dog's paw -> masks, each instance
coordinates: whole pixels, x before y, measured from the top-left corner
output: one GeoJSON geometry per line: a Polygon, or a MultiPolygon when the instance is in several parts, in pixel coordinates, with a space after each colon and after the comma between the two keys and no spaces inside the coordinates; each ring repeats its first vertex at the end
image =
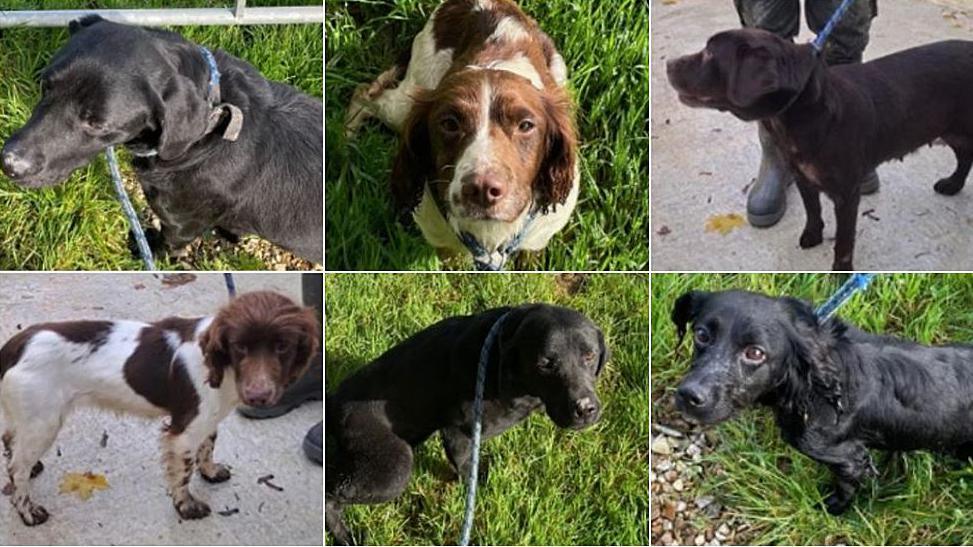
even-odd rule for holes
{"type": "MultiPolygon", "coordinates": [[[[144,234],[149,248],[153,255],[157,255],[165,249],[163,238],[160,230],[151,227],[144,230],[144,234]]],[[[127,245],[129,250],[133,257],[138,258],[142,257],[133,231],[129,231],[127,245]]]]}
{"type": "Polygon", "coordinates": [[[31,503],[28,506],[26,511],[19,513],[24,524],[28,526],[36,526],[42,524],[48,520],[50,515],[43,506],[31,503]]]}
{"type": "Polygon", "coordinates": [[[934,191],[942,195],[952,196],[960,192],[964,186],[964,181],[957,182],[951,178],[944,178],[935,183],[934,187],[934,191]]]}
{"type": "Polygon", "coordinates": [[[193,520],[205,518],[211,513],[211,509],[207,504],[192,497],[185,498],[186,499],[176,503],[175,507],[179,515],[184,519],[189,520],[193,520]]]}
{"type": "Polygon", "coordinates": [[[832,271],[839,272],[853,272],[854,268],[853,264],[851,260],[845,260],[836,258],[833,263],[832,267],[832,271]]]}
{"type": "Polygon", "coordinates": [[[805,229],[800,236],[799,244],[802,249],[806,249],[814,247],[822,243],[823,241],[823,231],[820,229],[805,229]]]}
{"type": "Polygon", "coordinates": [[[834,516],[838,516],[846,512],[849,508],[852,501],[850,498],[846,498],[836,493],[832,493],[825,498],[823,502],[828,513],[834,516]]]}
{"type": "Polygon", "coordinates": [[[221,464],[212,464],[205,472],[201,466],[199,471],[202,478],[208,482],[213,483],[221,483],[231,479],[231,472],[228,466],[221,464]]]}

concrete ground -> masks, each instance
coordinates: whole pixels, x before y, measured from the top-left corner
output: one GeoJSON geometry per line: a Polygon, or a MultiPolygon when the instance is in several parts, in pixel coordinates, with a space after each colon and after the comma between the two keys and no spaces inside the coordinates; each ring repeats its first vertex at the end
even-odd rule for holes
{"type": "MultiPolygon", "coordinates": [[[[681,104],[666,79],[665,60],[702,49],[708,37],[721,30],[739,27],[739,21],[730,1],[652,0],[652,64],[651,250],[653,271],[709,271],[830,270],[835,223],[830,200],[822,199],[825,224],[825,242],[812,250],[801,250],[797,243],[806,217],[796,187],[791,187],[788,194],[789,210],[779,224],[771,228],[757,229],[745,224],[724,235],[705,231],[708,218],[734,213],[745,217],[747,191],[755,176],[760,156],[756,125],[743,122],[727,113],[691,108],[681,104]]],[[[955,159],[948,146],[926,147],[900,161],[880,166],[881,192],[861,200],[855,263],[860,270],[973,270],[973,189],[949,198],[932,191],[933,182],[954,172],[955,159]]],[[[950,38],[973,39],[973,0],[879,0],[879,15],[873,22],[870,45],[864,53],[867,60],[913,46],[950,38]]],[[[801,42],[813,37],[802,23],[801,42]]]]}
{"type": "MultiPolygon", "coordinates": [[[[232,466],[233,477],[226,483],[211,485],[194,476],[191,486],[197,497],[209,503],[215,513],[203,520],[181,522],[165,491],[158,440],[161,422],[122,416],[95,410],[80,410],[68,419],[51,450],[43,459],[47,469],[33,481],[33,498],[49,510],[52,518],[42,526],[27,528],[6,499],[0,499],[0,545],[24,544],[131,545],[321,545],[323,537],[323,470],[306,459],[300,445],[308,429],[322,419],[322,404],[315,401],[274,420],[251,421],[232,413],[220,426],[215,460],[232,466]],[[110,486],[84,501],[74,494],[59,494],[59,485],[65,473],[104,473],[110,486]],[[267,474],[275,476],[270,482],[284,489],[280,492],[256,481],[267,474]],[[215,512],[236,509],[240,511],[224,517],[215,512]]],[[[228,299],[222,274],[198,274],[195,280],[180,286],[167,286],[150,274],[0,274],[0,345],[21,328],[37,322],[76,319],[122,319],[153,320],[173,315],[192,316],[211,314],[228,299]]],[[[301,274],[235,274],[239,292],[271,288],[301,301],[301,274]]]]}

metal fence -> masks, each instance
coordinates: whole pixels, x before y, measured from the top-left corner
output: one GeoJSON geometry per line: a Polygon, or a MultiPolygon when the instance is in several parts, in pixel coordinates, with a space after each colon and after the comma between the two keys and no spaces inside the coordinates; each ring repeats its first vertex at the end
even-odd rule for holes
{"type": "Polygon", "coordinates": [[[324,23],[324,5],[312,6],[247,7],[246,0],[236,0],[232,7],[220,8],[155,9],[102,9],[80,10],[0,10],[0,28],[9,27],[64,27],[71,21],[87,15],[96,14],[115,22],[146,26],[217,25],[252,25],[314,23],[324,23]]]}

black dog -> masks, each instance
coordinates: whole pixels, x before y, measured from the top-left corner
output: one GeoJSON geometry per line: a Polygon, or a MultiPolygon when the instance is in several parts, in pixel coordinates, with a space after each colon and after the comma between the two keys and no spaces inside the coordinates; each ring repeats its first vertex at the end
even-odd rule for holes
{"type": "Polygon", "coordinates": [[[75,169],[86,164],[110,145],[126,145],[133,154],[133,164],[149,204],[161,220],[161,232],[149,231],[154,250],[178,250],[209,230],[236,235],[255,233],[315,263],[322,260],[323,171],[322,164],[322,103],[286,85],[267,81],[250,65],[221,51],[214,52],[220,83],[213,87],[206,51],[173,33],[118,24],[91,15],[71,24],[72,36],[41,74],[42,96],[29,121],[6,141],[2,154],[2,169],[14,182],[29,187],[43,187],[61,182],[75,169]]]}
{"type": "Polygon", "coordinates": [[[483,439],[497,436],[542,407],[554,423],[563,428],[580,429],[594,424],[600,417],[600,403],[595,392],[595,382],[609,356],[602,332],[589,319],[574,310],[536,303],[515,308],[497,308],[474,315],[445,319],[412,336],[348,378],[326,400],[326,527],[339,543],[350,544],[353,540],[341,517],[343,505],[381,503],[399,496],[408,483],[413,468],[413,449],[439,430],[450,465],[460,478],[467,478],[471,464],[472,408],[480,351],[491,328],[500,317],[508,313],[490,350],[484,395],[482,426],[483,439]]]}
{"type": "Polygon", "coordinates": [[[806,209],[807,221],[799,243],[804,249],[821,244],[824,223],[821,217],[820,191],[834,200],[836,219],[834,270],[853,270],[853,254],[861,183],[866,173],[884,162],[901,157],[941,138],[956,154],[957,166],[953,174],[935,183],[934,191],[951,196],[962,190],[973,161],[973,41],[944,41],[906,50],[866,63],[827,67],[809,45],[796,45],[763,30],[746,29],[719,33],[710,38],[703,52],[675,59],[667,65],[668,78],[686,105],[728,111],[744,121],[761,120],[792,167],[806,209]]]}
{"type": "Polygon", "coordinates": [[[681,338],[692,321],[695,352],[692,368],[677,390],[676,405],[686,417],[706,425],[728,420],[740,408],[757,404],[771,407],[784,440],[811,458],[828,466],[835,476],[835,491],[824,500],[829,514],[846,512],[860,483],[874,469],[867,448],[900,451],[924,449],[950,453],[964,459],[973,457],[973,345],[954,345],[930,347],[895,338],[865,333],[836,319],[820,320],[808,304],[792,298],[773,298],[749,292],[733,291],[716,293],[690,292],[677,299],[671,314],[681,338]]]}

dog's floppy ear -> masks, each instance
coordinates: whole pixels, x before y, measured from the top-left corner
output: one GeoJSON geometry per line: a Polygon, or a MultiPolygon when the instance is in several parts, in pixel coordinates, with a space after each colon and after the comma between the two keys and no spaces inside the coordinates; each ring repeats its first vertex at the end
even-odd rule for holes
{"type": "Polygon", "coordinates": [[[765,96],[778,90],[780,85],[777,63],[770,51],[764,47],[750,48],[743,45],[734,62],[734,66],[729,74],[727,89],[727,97],[731,103],[738,107],[744,108],[752,106],[765,96]]]}
{"type": "Polygon", "coordinates": [[[393,164],[390,179],[390,184],[394,209],[401,218],[407,217],[419,204],[422,198],[427,180],[435,172],[427,117],[431,103],[419,98],[404,127],[398,152],[393,164]]]}
{"type": "Polygon", "coordinates": [[[577,157],[578,139],[571,115],[572,107],[570,99],[565,92],[559,90],[554,98],[545,100],[546,116],[550,125],[547,131],[545,146],[545,155],[538,175],[537,184],[538,202],[542,209],[547,210],[566,202],[574,185],[577,157]]]}
{"type": "Polygon", "coordinates": [[[786,380],[789,393],[785,400],[802,414],[806,413],[811,404],[811,397],[816,395],[822,398],[835,409],[836,417],[842,413],[842,389],[841,372],[833,356],[835,346],[843,331],[843,325],[836,321],[819,319],[811,305],[795,298],[785,297],[780,299],[790,314],[792,323],[788,333],[792,347],[793,354],[788,367],[786,380]]]}
{"type": "Polygon", "coordinates": [[[597,329],[598,340],[600,345],[598,365],[596,371],[596,376],[600,375],[606,363],[611,357],[611,351],[605,341],[604,335],[601,329],[597,329]]]}
{"type": "Polygon", "coordinates": [[[301,332],[295,357],[289,372],[289,383],[294,383],[306,372],[319,347],[320,341],[320,329],[317,317],[313,308],[302,308],[299,312],[294,314],[290,319],[301,332]]]}
{"type": "Polygon", "coordinates": [[[87,15],[79,19],[70,21],[69,24],[69,34],[74,34],[78,31],[83,28],[89,27],[104,20],[101,16],[94,14],[87,15]]]}
{"type": "Polygon", "coordinates": [[[710,298],[710,293],[701,291],[689,291],[680,296],[674,304],[671,313],[671,320],[676,325],[678,338],[675,346],[679,346],[687,330],[687,324],[694,320],[697,316],[702,306],[710,298]]]}
{"type": "Polygon", "coordinates": [[[159,138],[157,149],[159,157],[164,160],[171,160],[182,156],[205,132],[208,113],[208,104],[201,88],[186,76],[177,72],[161,84],[162,88],[157,90],[159,99],[157,106],[156,117],[159,128],[159,138]]]}
{"type": "Polygon", "coordinates": [[[222,383],[225,369],[231,366],[228,344],[226,340],[226,324],[219,314],[200,337],[200,345],[204,358],[204,363],[208,370],[207,382],[212,388],[216,389],[220,387],[222,383]]]}

